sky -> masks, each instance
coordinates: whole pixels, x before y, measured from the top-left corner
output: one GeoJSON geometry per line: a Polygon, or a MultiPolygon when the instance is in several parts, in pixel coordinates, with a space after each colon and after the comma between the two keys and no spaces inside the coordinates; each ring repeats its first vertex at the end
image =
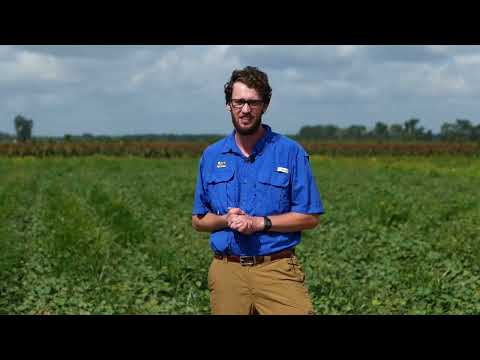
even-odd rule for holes
{"type": "Polygon", "coordinates": [[[278,133],[296,134],[302,126],[334,124],[340,127],[363,125],[372,128],[379,121],[389,124],[402,123],[411,118],[420,118],[420,125],[437,133],[444,122],[453,122],[457,119],[470,119],[475,125],[480,122],[480,46],[432,45],[271,45],[183,45],[179,46],[165,45],[51,45],[0,45],[0,132],[14,133],[13,119],[20,114],[34,121],[33,136],[62,136],[66,134],[124,135],[135,134],[226,134],[232,131],[230,116],[226,109],[223,89],[233,70],[250,65],[258,67],[268,74],[273,93],[270,108],[262,120],[278,133]]]}

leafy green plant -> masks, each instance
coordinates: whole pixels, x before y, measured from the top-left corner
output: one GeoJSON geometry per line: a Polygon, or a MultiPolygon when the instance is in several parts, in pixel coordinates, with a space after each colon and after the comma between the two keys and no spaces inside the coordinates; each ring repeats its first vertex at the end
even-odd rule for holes
{"type": "MultiPolygon", "coordinates": [[[[102,156],[64,158],[52,157],[38,159],[29,157],[0,159],[0,314],[206,314],[210,313],[206,274],[212,258],[207,234],[195,232],[191,226],[191,212],[198,158],[147,159],[139,157],[110,158],[102,156]]],[[[311,156],[310,160],[326,210],[317,229],[303,233],[303,240],[297,249],[316,311],[320,314],[477,314],[480,310],[480,199],[478,193],[480,182],[480,159],[444,156],[424,157],[341,157],[311,156]]]]}

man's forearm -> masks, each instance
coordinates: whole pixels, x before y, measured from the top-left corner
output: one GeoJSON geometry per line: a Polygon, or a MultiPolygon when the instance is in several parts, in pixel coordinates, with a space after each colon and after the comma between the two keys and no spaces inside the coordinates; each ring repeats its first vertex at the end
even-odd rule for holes
{"type": "Polygon", "coordinates": [[[311,229],[315,228],[318,224],[319,215],[302,214],[298,213],[291,212],[286,214],[268,216],[272,223],[272,228],[268,231],[279,232],[294,232],[311,229]]]}
{"type": "MultiPolygon", "coordinates": [[[[268,216],[272,223],[272,225],[269,231],[272,232],[283,232],[285,233],[301,231],[315,228],[318,224],[319,215],[305,214],[291,212],[286,214],[268,216]]],[[[240,216],[233,216],[228,224],[232,229],[239,232],[247,235],[264,231],[264,221],[263,217],[256,216],[252,217],[239,215],[240,216]]]]}
{"type": "MultiPolygon", "coordinates": [[[[311,229],[315,228],[318,224],[319,215],[304,214],[291,212],[286,214],[268,216],[272,222],[272,228],[268,231],[279,232],[294,232],[311,229]]],[[[196,215],[192,216],[192,224],[195,230],[202,232],[212,232],[230,227],[227,220],[227,215],[218,215],[211,213],[207,213],[206,215],[201,217],[196,215]]],[[[250,217],[253,221],[253,232],[263,231],[263,217],[250,217]]],[[[242,232],[244,231],[240,229],[237,229],[235,225],[231,226],[232,229],[242,232]]]]}
{"type": "Polygon", "coordinates": [[[207,213],[206,215],[201,217],[196,215],[192,216],[192,225],[197,231],[204,232],[213,232],[228,227],[227,221],[226,219],[226,215],[218,215],[211,213],[207,213]]]}

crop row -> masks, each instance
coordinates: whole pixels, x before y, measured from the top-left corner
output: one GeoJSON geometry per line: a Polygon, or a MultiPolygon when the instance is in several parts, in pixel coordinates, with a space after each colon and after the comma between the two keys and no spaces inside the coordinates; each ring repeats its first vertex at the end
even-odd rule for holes
{"type": "MultiPolygon", "coordinates": [[[[91,143],[38,143],[16,144],[0,144],[0,156],[16,157],[21,156],[32,156],[37,157],[60,156],[68,157],[73,156],[105,155],[112,156],[137,156],[153,158],[190,157],[199,156],[208,145],[207,143],[131,142],[93,142],[91,143]]],[[[480,156],[480,144],[444,143],[358,143],[354,144],[302,142],[303,146],[309,154],[328,155],[370,156],[381,155],[396,155],[400,156],[417,155],[427,156],[436,155],[453,155],[480,156]]]]}

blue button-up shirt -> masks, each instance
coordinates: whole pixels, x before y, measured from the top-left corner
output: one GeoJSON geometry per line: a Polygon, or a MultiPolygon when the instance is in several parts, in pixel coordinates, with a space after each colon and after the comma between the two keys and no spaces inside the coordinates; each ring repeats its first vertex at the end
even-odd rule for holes
{"type": "MultiPolygon", "coordinates": [[[[282,135],[272,132],[268,125],[262,125],[266,131],[264,136],[257,143],[250,159],[244,156],[235,142],[235,131],[227,137],[207,147],[200,160],[194,199],[193,215],[203,215],[209,212],[219,215],[225,215],[230,208],[239,208],[251,216],[266,216],[294,212],[306,214],[324,214],[324,208],[312,174],[307,153],[298,143],[282,135]]],[[[266,255],[296,246],[301,241],[301,232],[258,232],[251,235],[245,235],[226,227],[211,234],[210,245],[214,252],[238,255],[266,255]]]]}

